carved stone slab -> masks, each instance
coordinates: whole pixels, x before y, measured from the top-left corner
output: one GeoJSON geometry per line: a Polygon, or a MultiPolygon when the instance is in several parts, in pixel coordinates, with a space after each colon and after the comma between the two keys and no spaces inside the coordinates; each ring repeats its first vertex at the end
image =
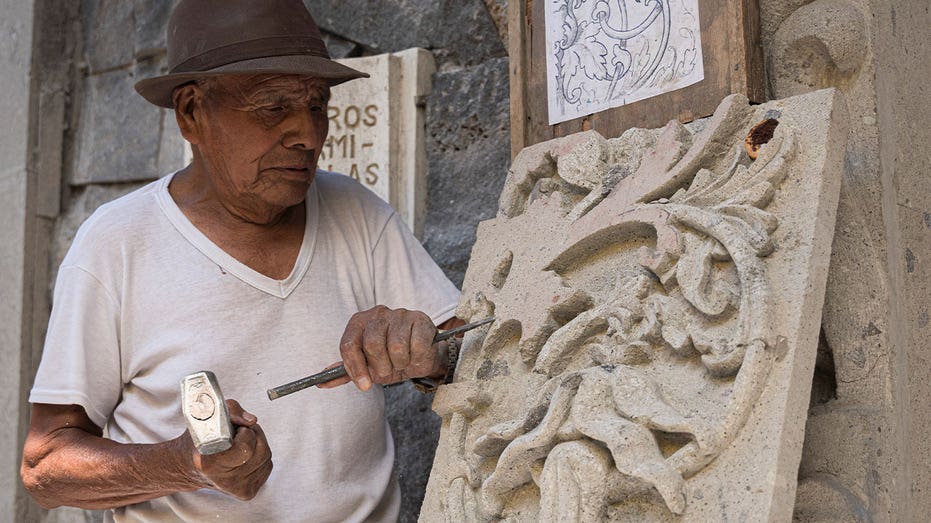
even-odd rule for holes
{"type": "Polygon", "coordinates": [[[674,121],[658,131],[635,129],[608,141],[593,131],[535,145],[520,152],[509,173],[497,218],[480,224],[457,315],[468,321],[494,314],[496,323],[467,335],[455,382],[439,390],[433,407],[443,419],[441,437],[420,520],[424,522],[516,521],[787,521],[791,519],[847,133],[844,103],[835,91],[827,90],[752,107],[741,94],[726,98],[712,117],[687,129],[674,121]]]}

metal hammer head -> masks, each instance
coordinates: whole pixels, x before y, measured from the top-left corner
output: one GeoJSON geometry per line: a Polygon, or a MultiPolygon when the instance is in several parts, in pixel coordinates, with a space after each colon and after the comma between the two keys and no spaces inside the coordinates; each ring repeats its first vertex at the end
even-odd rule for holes
{"type": "Polygon", "coordinates": [[[230,420],[229,412],[215,375],[209,371],[202,371],[186,376],[181,382],[182,411],[192,439],[195,446],[201,454],[206,455],[218,453],[229,449],[232,444],[233,430],[230,420]]]}

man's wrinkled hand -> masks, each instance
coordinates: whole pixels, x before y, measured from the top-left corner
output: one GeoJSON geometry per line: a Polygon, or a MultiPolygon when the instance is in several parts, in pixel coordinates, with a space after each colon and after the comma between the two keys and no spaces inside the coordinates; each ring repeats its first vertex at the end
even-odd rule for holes
{"type": "Polygon", "coordinates": [[[226,402],[235,431],[231,448],[220,453],[209,455],[201,455],[194,447],[189,434],[183,436],[189,443],[193,458],[193,467],[202,477],[207,487],[223,492],[242,500],[249,500],[255,497],[268,478],[273,468],[271,451],[264,433],[255,416],[245,411],[236,400],[227,399],[226,402]]]}
{"type": "Polygon", "coordinates": [[[348,322],[340,343],[340,351],[348,376],[319,386],[323,388],[332,388],[353,381],[360,390],[367,391],[374,383],[381,384],[397,383],[411,378],[441,375],[445,374],[445,362],[432,342],[438,331],[428,316],[421,312],[379,306],[369,310],[357,313],[348,322]]]}

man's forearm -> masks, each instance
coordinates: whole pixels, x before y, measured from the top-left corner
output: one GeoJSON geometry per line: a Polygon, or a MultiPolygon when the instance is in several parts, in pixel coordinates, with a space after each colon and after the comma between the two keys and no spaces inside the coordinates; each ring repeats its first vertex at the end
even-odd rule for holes
{"type": "Polygon", "coordinates": [[[36,442],[26,448],[22,471],[24,484],[39,504],[48,509],[63,505],[89,509],[107,509],[140,502],[182,491],[193,491],[207,486],[190,461],[190,453],[186,451],[181,438],[155,444],[122,444],[97,436],[79,428],[66,428],[58,431],[46,441],[36,442]]]}

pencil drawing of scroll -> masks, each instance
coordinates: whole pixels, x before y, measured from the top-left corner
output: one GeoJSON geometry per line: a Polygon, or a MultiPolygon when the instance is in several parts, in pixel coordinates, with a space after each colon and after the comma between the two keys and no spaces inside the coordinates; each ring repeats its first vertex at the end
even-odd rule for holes
{"type": "Polygon", "coordinates": [[[620,106],[687,86],[702,80],[704,76],[697,0],[545,0],[549,105],[549,121],[551,125],[610,108],[620,106]]]}
{"type": "MultiPolygon", "coordinates": [[[[825,151],[817,126],[803,124],[805,110],[786,114],[777,106],[751,106],[737,94],[725,100],[701,132],[694,134],[675,121],[660,130],[635,129],[610,141],[591,131],[526,148],[515,160],[501,196],[498,218],[481,223],[457,314],[467,321],[493,315],[497,318],[487,331],[467,334],[455,382],[439,391],[433,407],[445,420],[422,520],[473,521],[580,521],[671,520],[685,514],[719,518],[707,502],[714,496],[727,500],[723,484],[741,480],[738,474],[719,482],[734,456],[759,452],[745,447],[763,425],[744,430],[750,417],[776,416],[776,428],[782,427],[781,408],[765,413],[758,407],[776,401],[763,394],[777,361],[800,339],[781,317],[800,314],[802,301],[790,301],[811,292],[809,282],[783,283],[802,264],[816,259],[803,217],[818,196],[798,193],[814,181],[812,151],[825,151]],[[770,121],[756,160],[748,157],[743,144],[750,128],[764,118],[770,121]],[[714,463],[726,450],[732,457],[714,463]]],[[[834,94],[822,93],[814,102],[830,108],[834,94]]]]}

